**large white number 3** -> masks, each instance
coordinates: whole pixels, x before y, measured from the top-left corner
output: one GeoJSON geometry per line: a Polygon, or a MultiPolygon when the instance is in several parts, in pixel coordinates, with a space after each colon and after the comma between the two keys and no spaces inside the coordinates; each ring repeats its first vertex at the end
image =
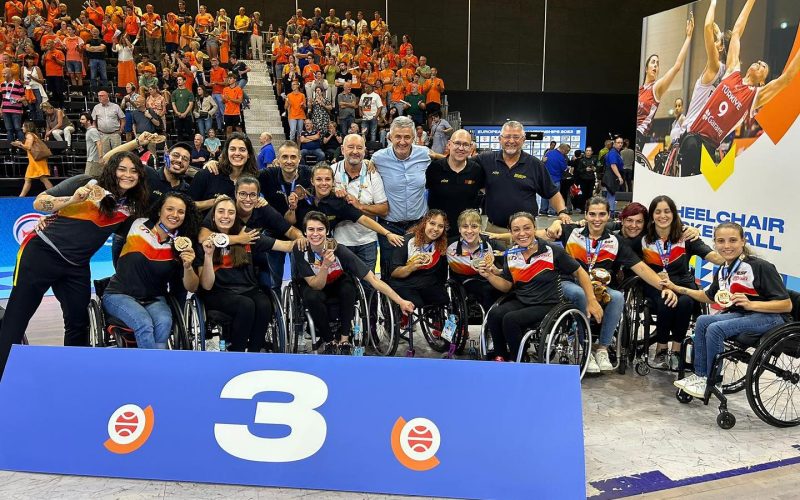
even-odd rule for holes
{"type": "Polygon", "coordinates": [[[726,114],[729,108],[729,104],[727,102],[723,101],[722,101],[719,106],[718,111],[718,115],[716,116],[720,117],[726,114]]]}
{"type": "Polygon", "coordinates": [[[289,426],[291,430],[289,435],[281,438],[266,438],[253,435],[248,429],[248,425],[215,423],[214,433],[219,446],[228,453],[241,459],[260,462],[289,462],[305,459],[315,454],[323,446],[327,432],[326,422],[322,415],[315,410],[327,400],[328,388],[324,381],[312,375],[292,371],[262,370],[244,373],[233,378],[223,387],[220,398],[251,399],[257,394],[264,392],[279,392],[291,394],[295,399],[289,403],[257,402],[254,424],[273,424],[289,426]]]}

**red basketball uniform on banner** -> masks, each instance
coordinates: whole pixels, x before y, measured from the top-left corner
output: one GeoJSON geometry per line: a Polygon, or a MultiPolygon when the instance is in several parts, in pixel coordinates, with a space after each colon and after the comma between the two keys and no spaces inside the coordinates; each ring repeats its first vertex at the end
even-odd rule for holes
{"type": "Polygon", "coordinates": [[[637,131],[643,135],[647,135],[650,131],[653,119],[658,107],[659,103],[654,94],[654,83],[642,85],[639,89],[637,116],[637,131]]]}
{"type": "Polygon", "coordinates": [[[740,71],[736,70],[722,80],[711,96],[695,122],[691,125],[689,132],[698,134],[707,139],[717,147],[721,144],[725,137],[739,125],[744,118],[754,112],[753,105],[758,92],[758,87],[744,84],[740,71]]]}

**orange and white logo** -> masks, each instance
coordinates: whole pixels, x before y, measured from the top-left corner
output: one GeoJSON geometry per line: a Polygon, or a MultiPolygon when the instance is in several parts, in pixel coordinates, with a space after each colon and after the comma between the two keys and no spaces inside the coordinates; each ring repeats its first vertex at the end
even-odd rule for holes
{"type": "Polygon", "coordinates": [[[440,463],[436,455],[441,443],[441,437],[438,427],[429,419],[420,417],[414,418],[407,422],[400,416],[393,426],[391,437],[392,451],[399,462],[409,469],[417,471],[425,471],[435,468],[440,463]]]}
{"type": "Polygon", "coordinates": [[[104,442],[104,446],[113,453],[120,454],[130,453],[138,449],[148,440],[153,429],[154,421],[154,413],[152,407],[148,406],[144,409],[134,404],[125,404],[113,412],[108,422],[108,431],[109,439],[104,442]]]}

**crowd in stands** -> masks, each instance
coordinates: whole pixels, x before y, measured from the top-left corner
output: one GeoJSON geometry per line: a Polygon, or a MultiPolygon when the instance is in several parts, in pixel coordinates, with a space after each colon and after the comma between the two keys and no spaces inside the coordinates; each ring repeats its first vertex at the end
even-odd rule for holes
{"type": "Polygon", "coordinates": [[[417,54],[409,36],[393,34],[379,12],[374,12],[372,20],[367,20],[363,12],[346,11],[341,19],[332,8],[324,18],[320,8],[315,8],[312,17],[305,17],[301,8],[271,38],[271,50],[277,91],[282,100],[289,131],[289,139],[300,143],[304,154],[317,159],[332,159],[344,136],[350,133],[361,133],[369,142],[379,141],[384,147],[391,122],[398,116],[409,116],[418,128],[415,144],[430,146],[437,153],[443,153],[452,127],[441,115],[445,85],[436,68],[429,65],[426,56],[417,54]]]}

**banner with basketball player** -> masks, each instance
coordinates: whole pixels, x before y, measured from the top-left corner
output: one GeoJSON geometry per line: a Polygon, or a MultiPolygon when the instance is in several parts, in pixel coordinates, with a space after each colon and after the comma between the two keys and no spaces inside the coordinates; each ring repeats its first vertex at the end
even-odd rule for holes
{"type": "Polygon", "coordinates": [[[580,375],[576,366],[517,363],[450,362],[431,359],[291,355],[31,346],[14,346],[0,386],[0,442],[0,469],[33,472],[254,485],[459,498],[586,498],[580,375]]]}
{"type": "Polygon", "coordinates": [[[744,227],[750,247],[788,276],[800,276],[800,259],[795,258],[800,245],[800,212],[795,208],[798,195],[797,146],[800,142],[800,35],[800,3],[775,0],[702,0],[651,16],[643,20],[642,61],[638,95],[636,157],[634,200],[647,205],[652,198],[663,193],[674,198],[684,222],[701,228],[701,235],[710,242],[714,225],[723,222],[738,222],[744,227]]]}

